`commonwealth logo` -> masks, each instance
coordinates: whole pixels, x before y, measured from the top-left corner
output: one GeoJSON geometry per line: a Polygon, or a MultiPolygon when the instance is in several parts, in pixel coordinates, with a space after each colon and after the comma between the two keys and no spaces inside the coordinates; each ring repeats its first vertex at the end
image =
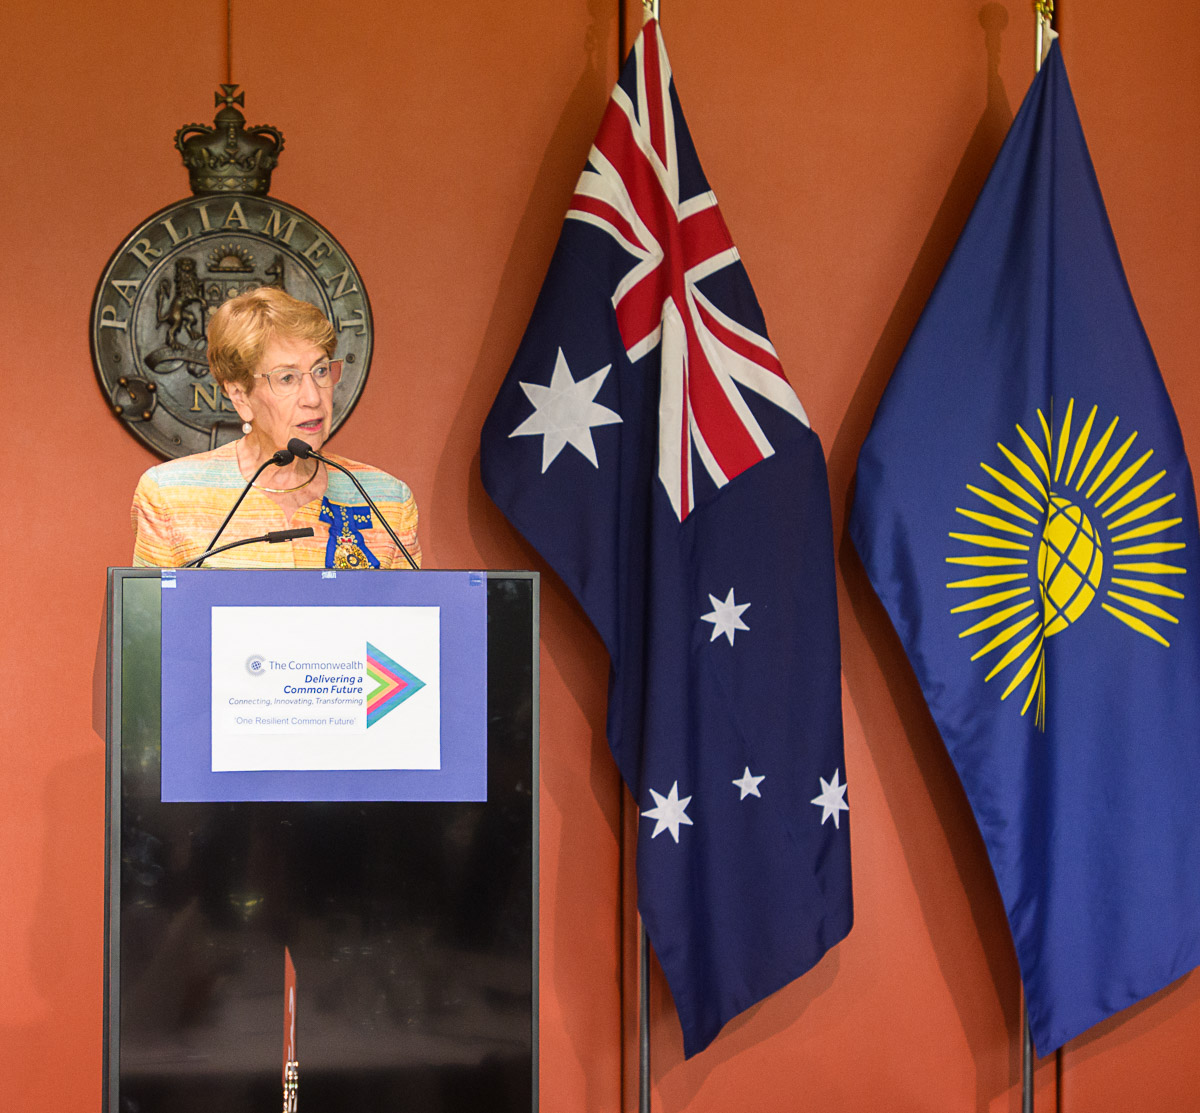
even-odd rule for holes
{"type": "Polygon", "coordinates": [[[1117,416],[1099,433],[1096,405],[1075,432],[1075,399],[1070,400],[1057,428],[1052,403],[1049,420],[1039,408],[1037,428],[1014,427],[1020,443],[997,445],[1001,459],[979,465],[987,479],[965,487],[973,498],[954,512],[972,524],[948,533],[955,546],[946,561],[969,575],[946,583],[956,601],[950,613],[964,617],[959,637],[974,648],[970,659],[987,667],[985,682],[1000,679],[1002,701],[1017,693],[1022,716],[1034,707],[1036,726],[1044,729],[1046,700],[1045,644],[1048,639],[1105,613],[1139,635],[1169,649],[1171,628],[1179,621],[1170,608],[1185,597],[1179,587],[1187,570],[1182,563],[1175,492],[1163,488],[1166,471],[1154,469],[1152,448],[1141,451],[1136,430],[1120,429],[1117,416]]]}
{"type": "Polygon", "coordinates": [[[424,682],[398,664],[375,646],[367,642],[367,675],[374,686],[367,696],[367,727],[369,728],[425,686],[424,682]]]}

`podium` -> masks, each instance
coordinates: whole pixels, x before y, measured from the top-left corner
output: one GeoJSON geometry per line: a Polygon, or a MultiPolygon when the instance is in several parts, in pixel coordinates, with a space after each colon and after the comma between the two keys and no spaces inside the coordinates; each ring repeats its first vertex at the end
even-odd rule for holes
{"type": "MultiPolygon", "coordinates": [[[[281,1039],[285,1021],[285,950],[294,966],[290,1020],[299,1075],[293,1103],[302,1110],[526,1113],[537,1108],[538,577],[536,573],[356,572],[307,572],[108,570],[108,746],[103,1110],[109,1113],[245,1113],[282,1108],[281,1039]],[[244,682],[264,695],[262,723],[292,715],[280,694],[336,682],[336,715],[361,718],[337,738],[325,737],[309,710],[281,741],[268,733],[220,751],[223,705],[243,702],[224,693],[220,615],[234,586],[236,600],[267,599],[280,618],[311,605],[339,630],[391,607],[400,621],[409,595],[434,612],[442,633],[435,657],[413,667],[406,626],[390,626],[367,663],[383,670],[365,735],[361,725],[377,674],[360,695],[350,674],[325,672],[244,682]],[[420,701],[439,705],[440,757],[404,757],[420,701]],[[469,749],[457,699],[478,698],[485,774],[454,776],[469,749]],[[469,577],[481,600],[478,634],[439,593],[462,588],[456,577],[469,577]],[[481,662],[483,678],[454,670],[459,659],[481,662]],[[423,688],[406,705],[394,691],[408,682],[423,688]],[[390,739],[373,758],[364,740],[390,739]],[[164,775],[184,766],[192,771],[181,781],[164,775]],[[354,603],[337,593],[353,581],[354,603]],[[385,713],[393,734],[375,730],[385,713]],[[485,639],[472,657],[468,642],[485,639]]],[[[262,653],[237,659],[248,675],[280,665],[281,624],[265,622],[262,653]]]]}

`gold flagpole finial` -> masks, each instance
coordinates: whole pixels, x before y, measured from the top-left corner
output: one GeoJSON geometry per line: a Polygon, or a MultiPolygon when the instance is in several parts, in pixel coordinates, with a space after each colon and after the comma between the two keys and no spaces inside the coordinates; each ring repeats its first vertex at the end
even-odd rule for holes
{"type": "Polygon", "coordinates": [[[1052,22],[1054,11],[1054,0],[1034,0],[1037,24],[1035,71],[1039,71],[1053,41],[1057,37],[1057,33],[1052,28],[1052,22]]]}
{"type": "Polygon", "coordinates": [[[643,0],[644,18],[644,23],[652,19],[659,20],[659,0],[643,0]]]}

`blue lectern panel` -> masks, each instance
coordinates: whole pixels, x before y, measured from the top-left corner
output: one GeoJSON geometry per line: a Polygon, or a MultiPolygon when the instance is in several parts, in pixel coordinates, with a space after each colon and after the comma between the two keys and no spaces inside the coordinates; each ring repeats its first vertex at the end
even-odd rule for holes
{"type": "Polygon", "coordinates": [[[162,796],[167,801],[486,800],[486,580],[483,573],[441,571],[381,576],[315,570],[262,572],[187,570],[165,574],[162,580],[162,796]]]}

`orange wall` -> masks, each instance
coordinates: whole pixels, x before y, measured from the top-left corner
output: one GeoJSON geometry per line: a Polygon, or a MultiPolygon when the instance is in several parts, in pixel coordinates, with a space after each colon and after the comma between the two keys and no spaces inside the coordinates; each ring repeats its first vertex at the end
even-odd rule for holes
{"type": "MultiPolygon", "coordinates": [[[[653,1078],[656,1110],[1017,1110],[1019,989],[1003,914],[971,815],[896,639],[843,533],[855,458],[880,394],[1032,76],[1033,24],[1027,1],[812,0],[806,4],[664,0],[664,30],[693,136],[763,305],[773,340],[827,450],[839,565],[848,779],[854,818],[856,928],[813,972],[741,1018],[699,1059],[683,1063],[677,1023],[660,979],[653,984],[653,1078]]],[[[92,290],[110,252],[142,218],[188,191],[170,140],[180,124],[212,118],[211,92],[225,71],[225,3],[64,2],[5,7],[0,350],[8,388],[3,457],[10,492],[0,536],[0,597],[7,620],[0,671],[0,1107],[18,1113],[97,1107],[100,1076],[104,756],[97,702],[105,567],[129,560],[128,502],[137,476],[153,459],[109,417],[89,363],[87,320],[92,290]]],[[[366,393],[334,446],[407,478],[422,505],[422,540],[430,566],[543,567],[481,492],[477,432],[521,334],[619,62],[622,0],[445,3],[234,0],[233,72],[247,90],[247,121],[280,126],[288,140],[272,193],[312,213],[344,243],[366,280],[376,316],[376,355],[366,393]]],[[[633,1061],[629,903],[622,900],[621,827],[632,827],[603,737],[606,661],[591,627],[552,573],[542,579],[542,1100],[549,1112],[632,1109],[633,1061]]],[[[1200,284],[1200,6],[1163,0],[1059,2],[1065,58],[1127,272],[1195,460],[1200,461],[1200,385],[1190,373],[1200,284]]],[[[1200,1104],[1193,1049],[1200,1034],[1200,978],[1194,975],[1074,1043],[1038,1068],[1039,1111],[1175,1110],[1200,1104]]]]}

